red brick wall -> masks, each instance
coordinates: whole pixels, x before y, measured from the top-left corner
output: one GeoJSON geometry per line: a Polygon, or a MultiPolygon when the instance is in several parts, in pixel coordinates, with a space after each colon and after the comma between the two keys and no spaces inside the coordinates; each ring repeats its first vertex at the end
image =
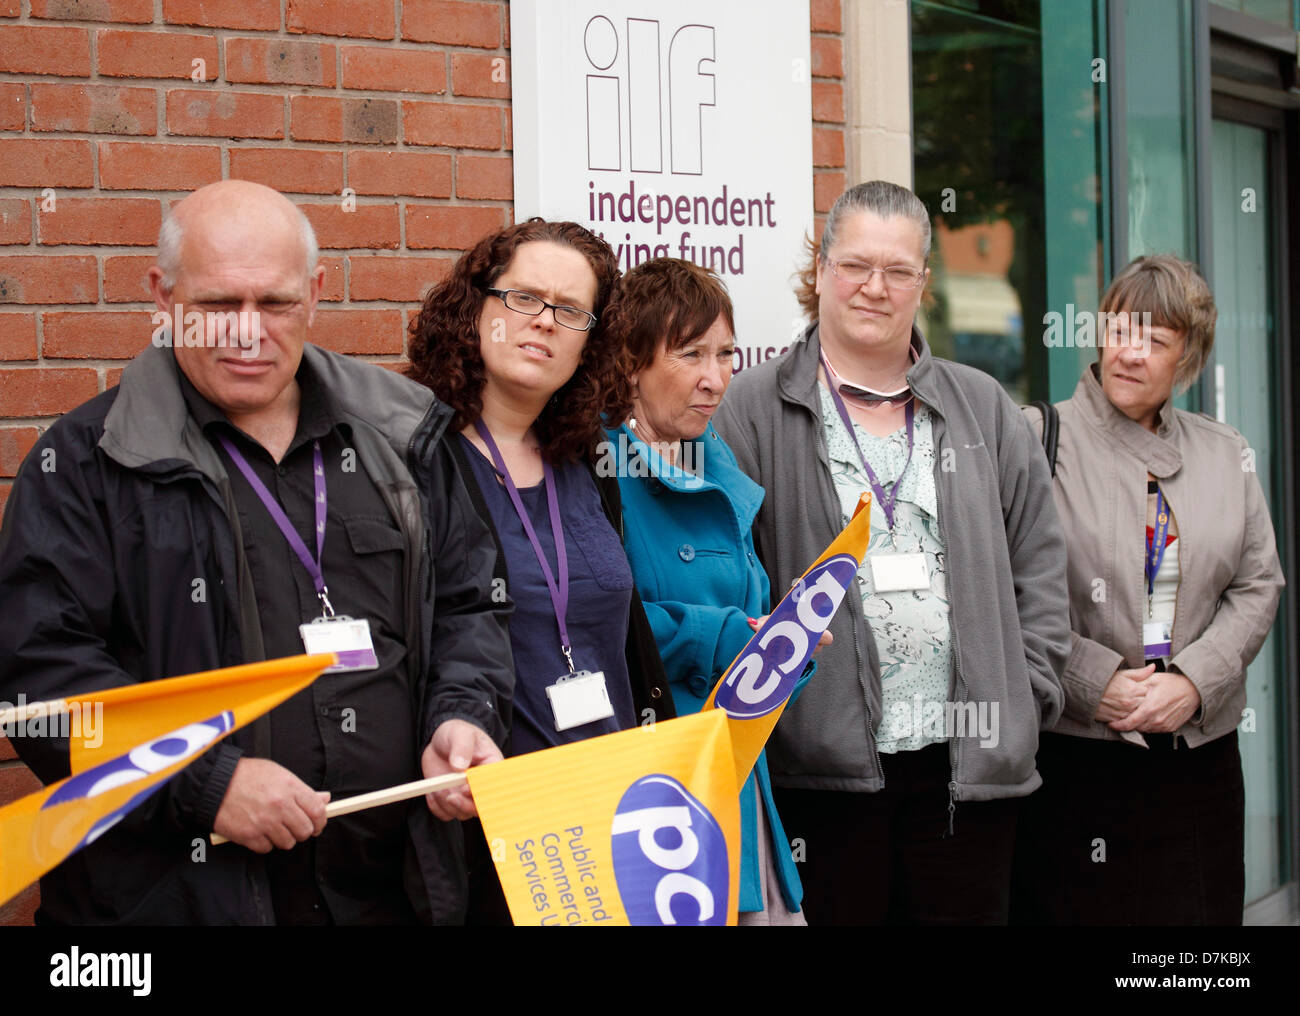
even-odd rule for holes
{"type": "Polygon", "coordinates": [[[815,235],[819,238],[824,221],[824,215],[847,185],[845,149],[846,104],[844,92],[844,51],[841,0],[811,0],[811,55],[814,187],[815,235]]]}
{"type": "MultiPolygon", "coordinates": [[[[406,325],[424,289],[481,235],[512,220],[512,186],[508,3],[493,0],[0,0],[0,305],[0,467],[0,517],[18,465],[39,435],[59,415],[116,383],[124,364],[149,340],[151,307],[144,282],[164,207],[205,183],[230,177],[261,181],[290,195],[304,207],[317,230],[327,275],[324,300],[310,339],[324,347],[395,365],[404,358],[406,325]],[[344,187],[355,193],[355,211],[343,211],[344,187]]],[[[840,0],[811,0],[812,103],[815,207],[822,214],[845,185],[843,55],[840,0]]],[[[36,784],[0,738],[0,806],[36,784]]],[[[35,900],[34,891],[0,907],[0,924],[27,923],[35,900]]]]}

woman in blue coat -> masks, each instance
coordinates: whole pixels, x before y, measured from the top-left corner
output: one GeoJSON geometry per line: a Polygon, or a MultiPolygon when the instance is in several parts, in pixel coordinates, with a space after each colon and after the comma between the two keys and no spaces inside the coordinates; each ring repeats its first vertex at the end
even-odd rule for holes
{"type": "MultiPolygon", "coordinates": [[[[734,455],[709,424],[732,377],[734,338],[733,308],[722,282],[711,272],[682,260],[657,258],[628,272],[609,327],[624,341],[633,383],[633,417],[609,434],[609,454],[597,469],[616,468],[623,504],[625,549],[669,678],[678,715],[699,712],[715,683],[752,635],[756,620],[769,609],[769,582],[754,550],[751,527],[765,492],[738,468],[734,455]]],[[[761,755],[741,794],[742,848],[739,905],[741,924],[805,924],[800,910],[802,888],[782,826],[774,808],[765,755],[761,755]]]]}

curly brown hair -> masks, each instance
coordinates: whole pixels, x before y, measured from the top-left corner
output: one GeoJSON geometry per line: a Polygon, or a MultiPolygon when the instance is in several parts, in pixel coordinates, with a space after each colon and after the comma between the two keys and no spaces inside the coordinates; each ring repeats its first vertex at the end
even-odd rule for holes
{"type": "Polygon", "coordinates": [[[597,293],[592,311],[598,320],[588,334],[577,371],[549,401],[532,426],[546,460],[555,463],[584,459],[592,461],[606,425],[619,425],[631,412],[631,394],[623,363],[621,345],[606,326],[607,313],[617,299],[620,272],[615,255],[607,243],[581,225],[567,221],[551,222],[535,217],[483,238],[457,261],[449,275],[429,292],[417,317],[410,323],[409,377],[426,386],[455,411],[452,427],[459,431],[481,417],[485,370],[480,347],[479,322],[486,292],[508,269],[518,247],[531,242],[550,242],[575,249],[585,257],[597,280],[597,293]]]}

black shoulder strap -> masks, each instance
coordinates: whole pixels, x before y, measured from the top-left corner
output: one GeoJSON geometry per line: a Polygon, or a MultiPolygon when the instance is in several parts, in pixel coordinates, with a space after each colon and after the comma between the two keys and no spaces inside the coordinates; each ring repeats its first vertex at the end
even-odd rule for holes
{"type": "Polygon", "coordinates": [[[595,464],[587,460],[586,465],[597,488],[605,514],[618,535],[621,542],[625,542],[625,537],[620,488],[616,475],[612,473],[603,476],[595,464]]]}
{"type": "MultiPolygon", "coordinates": [[[[675,718],[676,714],[668,680],[651,626],[638,591],[634,588],[629,611],[629,631],[625,649],[634,706],[638,724],[647,721],[646,710],[650,711],[655,722],[675,718]]],[[[596,484],[606,516],[622,543],[625,539],[620,486],[616,475],[603,475],[589,460],[586,465],[596,484]]]]}
{"type": "Polygon", "coordinates": [[[504,580],[508,586],[508,575],[503,548],[489,509],[458,434],[454,433],[446,433],[443,437],[455,460],[463,483],[474,507],[493,537],[497,551],[493,577],[504,580]]]}
{"type": "Polygon", "coordinates": [[[1033,407],[1039,410],[1043,417],[1042,441],[1044,450],[1047,457],[1052,476],[1055,477],[1059,430],[1059,413],[1053,404],[1041,400],[1030,403],[1033,407]]]}

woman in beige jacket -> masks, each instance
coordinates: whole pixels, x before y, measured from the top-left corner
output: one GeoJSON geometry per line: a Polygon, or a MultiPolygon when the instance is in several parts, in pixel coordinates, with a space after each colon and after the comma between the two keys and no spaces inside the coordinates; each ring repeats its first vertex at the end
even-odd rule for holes
{"type": "Polygon", "coordinates": [[[1071,400],[1059,404],[1059,439],[1054,492],[1067,542],[1072,650],[1063,678],[1066,699],[1063,717],[1041,740],[1037,761],[1045,783],[1022,811],[1018,836],[1013,919],[1034,924],[1240,924],[1244,891],[1244,794],[1236,728],[1245,705],[1245,672],[1271,628],[1283,583],[1270,516],[1254,468],[1254,455],[1236,429],[1172,407],[1171,396],[1194,382],[1209,357],[1217,314],[1211,293],[1194,266],[1168,255],[1135,259],[1111,284],[1102,301],[1098,325],[1099,360],[1086,370],[1071,400]]]}

